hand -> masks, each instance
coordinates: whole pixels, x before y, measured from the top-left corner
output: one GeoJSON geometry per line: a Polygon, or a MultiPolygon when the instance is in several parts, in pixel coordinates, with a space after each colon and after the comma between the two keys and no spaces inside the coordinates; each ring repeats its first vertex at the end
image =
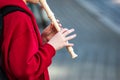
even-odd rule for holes
{"type": "MultiPolygon", "coordinates": [[[[54,35],[58,32],[54,26],[53,23],[49,23],[51,24],[47,26],[43,31],[41,35],[43,42],[44,43],[48,42],[54,35]]],[[[62,26],[59,22],[59,20],[57,20],[58,23],[61,28],[62,26]]]]}
{"type": "Polygon", "coordinates": [[[69,34],[71,34],[72,32],[74,32],[74,29],[67,29],[67,28],[64,28],[60,30],[58,33],[57,33],[47,42],[50,44],[55,48],[55,50],[58,50],[66,46],[73,46],[74,44],[73,43],[68,43],[68,40],[74,39],[76,37],[76,34],[69,35],[69,34]],[[68,35],[69,35],[69,36],[68,35]]]}

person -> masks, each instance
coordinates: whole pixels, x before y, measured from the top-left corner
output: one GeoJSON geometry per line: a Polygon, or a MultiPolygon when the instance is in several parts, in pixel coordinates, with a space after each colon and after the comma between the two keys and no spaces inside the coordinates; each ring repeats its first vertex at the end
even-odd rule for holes
{"type": "MultiPolygon", "coordinates": [[[[8,5],[18,6],[18,7],[22,8],[29,13],[29,15],[23,12],[19,11],[13,12],[5,16],[4,17],[4,22],[3,31],[2,35],[3,35],[2,41],[1,49],[2,53],[2,66],[9,80],[48,80],[50,79],[49,76],[48,68],[51,64],[52,63],[52,59],[56,53],[56,51],[61,49],[66,46],[72,46],[75,44],[71,43],[67,43],[68,40],[71,40],[75,38],[76,37],[76,33],[72,34],[70,33],[74,32],[74,29],[61,28],[61,30],[57,32],[54,28],[54,27],[53,23],[50,23],[46,29],[45,28],[41,34],[37,24],[34,16],[30,9],[28,8],[27,3],[31,3],[35,4],[39,3],[39,0],[0,0],[0,8],[1,8],[8,5]],[[53,34],[49,33],[49,31],[53,31],[53,34]],[[45,36],[46,35],[48,36],[45,36]]],[[[58,23],[60,27],[62,26],[58,20],[58,23]]]]}

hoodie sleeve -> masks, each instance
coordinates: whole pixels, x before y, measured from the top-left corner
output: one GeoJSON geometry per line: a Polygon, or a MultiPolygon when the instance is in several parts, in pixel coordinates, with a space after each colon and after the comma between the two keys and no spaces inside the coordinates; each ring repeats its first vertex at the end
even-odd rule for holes
{"type": "Polygon", "coordinates": [[[9,46],[9,65],[12,73],[18,78],[23,80],[26,79],[26,80],[30,78],[36,79],[46,71],[48,67],[51,63],[52,62],[52,58],[55,54],[55,50],[51,45],[47,43],[43,45],[39,45],[38,42],[37,35],[34,29],[32,22],[30,18],[27,14],[20,12],[16,12],[12,14],[11,13],[11,17],[13,14],[14,16],[10,22],[11,22],[10,24],[12,28],[12,30],[9,35],[11,36],[11,38],[9,46]]]}

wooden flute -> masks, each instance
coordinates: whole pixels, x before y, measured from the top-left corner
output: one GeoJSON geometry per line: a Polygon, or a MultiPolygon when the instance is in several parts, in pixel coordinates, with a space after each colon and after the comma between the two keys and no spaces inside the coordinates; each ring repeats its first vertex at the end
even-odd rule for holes
{"type": "MultiPolygon", "coordinates": [[[[44,9],[46,12],[48,17],[53,23],[57,31],[60,31],[61,28],[60,28],[54,15],[52,11],[48,5],[46,1],[47,0],[39,0],[39,1],[41,5],[44,9]]],[[[68,51],[72,57],[73,59],[77,57],[79,55],[75,54],[75,53],[72,47],[68,46],[66,46],[66,47],[68,51]]]]}

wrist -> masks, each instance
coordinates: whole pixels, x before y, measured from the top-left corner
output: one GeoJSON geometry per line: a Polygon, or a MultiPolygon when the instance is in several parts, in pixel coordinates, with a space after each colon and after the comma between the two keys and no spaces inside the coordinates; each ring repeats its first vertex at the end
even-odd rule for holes
{"type": "Polygon", "coordinates": [[[55,50],[56,51],[57,50],[55,46],[55,43],[54,43],[50,41],[48,41],[48,45],[49,43],[55,50]]]}

